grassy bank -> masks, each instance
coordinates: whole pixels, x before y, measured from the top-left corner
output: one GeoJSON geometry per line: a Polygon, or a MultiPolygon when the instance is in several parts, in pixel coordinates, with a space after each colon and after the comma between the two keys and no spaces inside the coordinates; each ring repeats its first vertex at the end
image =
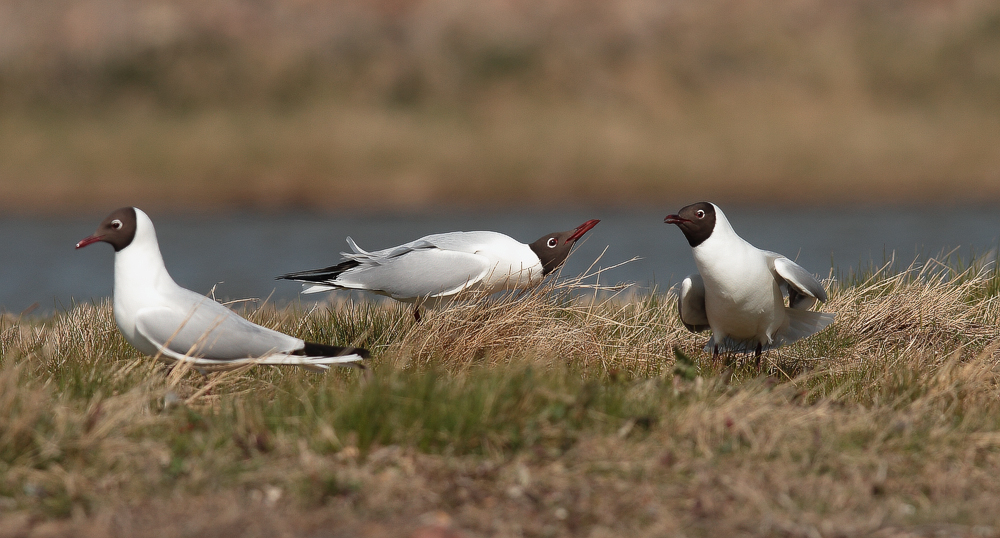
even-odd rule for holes
{"type": "Polygon", "coordinates": [[[837,323],[817,336],[765,356],[759,371],[750,361],[716,362],[699,350],[706,337],[682,330],[672,298],[659,294],[594,301],[566,297],[567,284],[526,295],[478,300],[431,313],[418,325],[405,307],[344,303],[311,312],[265,309],[246,312],[253,320],[315,341],[361,344],[375,351],[370,377],[347,369],[324,374],[264,367],[204,376],[183,368],[167,369],[132,351],[114,326],[109,304],[82,305],[44,320],[3,319],[0,332],[0,536],[254,536],[293,535],[400,536],[448,528],[462,536],[776,536],[1000,536],[996,473],[1000,461],[1000,411],[996,343],[1000,337],[997,275],[937,268],[918,273],[884,271],[833,285],[826,310],[838,312],[837,323]]]}
{"type": "Polygon", "coordinates": [[[574,203],[662,204],[680,199],[763,200],[794,190],[800,203],[962,201],[979,203],[1000,201],[1000,93],[1000,8],[992,0],[959,0],[952,2],[812,1],[746,2],[741,0],[544,2],[409,0],[370,3],[218,0],[149,2],[87,0],[73,3],[7,2],[0,6],[0,205],[6,211],[79,211],[80,206],[260,207],[264,208],[421,207],[431,204],[543,205],[555,197],[574,203]]]}

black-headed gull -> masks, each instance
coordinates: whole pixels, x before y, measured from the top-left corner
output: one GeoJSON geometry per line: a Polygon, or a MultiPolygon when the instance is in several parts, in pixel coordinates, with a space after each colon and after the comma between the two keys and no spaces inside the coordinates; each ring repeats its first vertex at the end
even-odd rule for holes
{"type": "Polygon", "coordinates": [[[756,248],[738,236],[719,207],[709,202],[700,202],[682,208],[678,213],[666,217],[663,222],[678,225],[690,244],[699,273],[687,277],[681,282],[678,304],[681,320],[688,329],[695,333],[711,328],[712,336],[704,349],[717,354],[721,352],[755,352],[758,358],[763,350],[775,348],[814,334],[833,322],[835,314],[809,311],[816,301],[826,302],[828,296],[821,283],[805,269],[782,255],[756,248]],[[787,291],[789,306],[784,305],[783,291],[787,291]]]}
{"type": "Polygon", "coordinates": [[[366,350],[358,348],[331,346],[309,342],[251,323],[212,299],[181,287],[168,274],[160,252],[153,224],[146,214],[137,208],[125,207],[112,212],[99,226],[95,233],[76,244],[77,249],[98,242],[111,243],[115,251],[113,312],[117,325],[127,341],[142,353],[171,360],[189,362],[201,369],[221,369],[237,367],[246,363],[301,366],[313,369],[326,369],[331,365],[360,366],[357,362],[369,356],[366,350]]]}
{"type": "Polygon", "coordinates": [[[506,290],[529,288],[538,284],[565,261],[576,241],[600,221],[590,220],[572,230],[547,234],[531,244],[521,243],[506,235],[492,231],[453,232],[430,235],[399,246],[372,252],[364,251],[349,236],[347,240],[352,252],[342,252],[343,261],[334,266],[282,275],[276,278],[304,282],[304,294],[343,289],[365,290],[415,304],[414,317],[419,321],[419,306],[427,301],[432,303],[451,298],[464,291],[480,291],[488,294],[506,290]]]}

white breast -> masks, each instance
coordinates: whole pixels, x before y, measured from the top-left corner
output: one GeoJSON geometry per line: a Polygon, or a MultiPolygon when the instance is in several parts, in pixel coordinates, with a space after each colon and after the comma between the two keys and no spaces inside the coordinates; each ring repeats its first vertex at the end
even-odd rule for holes
{"type": "Polygon", "coordinates": [[[497,237],[476,246],[476,253],[487,258],[492,269],[481,282],[481,287],[491,293],[504,290],[527,288],[539,284],[543,278],[543,268],[540,260],[530,247],[502,234],[495,234],[497,237]]]}
{"type": "Polygon", "coordinates": [[[129,343],[145,354],[155,355],[159,348],[140,335],[136,329],[136,314],[142,308],[163,303],[161,293],[178,287],[166,270],[159,250],[154,228],[147,215],[136,208],[136,232],[132,242],[127,247],[115,253],[115,271],[113,300],[114,306],[113,310],[116,322],[123,335],[129,343]]]}
{"type": "Polygon", "coordinates": [[[754,339],[767,343],[770,337],[782,323],[784,318],[783,303],[781,292],[767,265],[767,260],[762,251],[754,247],[732,232],[726,233],[724,228],[715,232],[701,244],[693,249],[696,264],[705,283],[705,303],[707,316],[717,342],[726,336],[738,339],[754,339]]]}

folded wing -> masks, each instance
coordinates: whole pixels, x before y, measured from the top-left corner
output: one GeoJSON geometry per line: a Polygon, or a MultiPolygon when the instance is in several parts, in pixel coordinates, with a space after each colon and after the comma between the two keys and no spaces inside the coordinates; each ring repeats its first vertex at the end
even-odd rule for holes
{"type": "Polygon", "coordinates": [[[451,295],[482,280],[491,269],[489,261],[484,255],[440,249],[432,246],[422,248],[408,249],[390,256],[380,256],[341,273],[336,279],[335,284],[347,288],[376,291],[397,299],[409,299],[423,297],[435,297],[451,295]]]}
{"type": "Polygon", "coordinates": [[[304,294],[337,289],[350,289],[367,290],[403,300],[452,295],[481,281],[494,269],[487,257],[476,253],[470,246],[481,232],[457,232],[430,236],[399,246],[372,252],[363,250],[350,237],[346,238],[352,252],[342,252],[343,262],[327,268],[286,274],[277,278],[307,282],[304,294]]]}
{"type": "Polygon", "coordinates": [[[705,290],[703,278],[697,273],[688,276],[681,282],[678,297],[678,311],[682,322],[689,331],[694,332],[704,331],[710,329],[705,306],[705,290]]]}
{"type": "Polygon", "coordinates": [[[253,324],[212,299],[190,292],[197,300],[185,305],[176,305],[152,307],[139,310],[136,317],[136,329],[145,337],[160,348],[164,354],[172,358],[201,357],[224,361],[262,357],[276,353],[287,353],[292,352],[303,345],[302,341],[294,337],[253,324]]]}
{"type": "Polygon", "coordinates": [[[296,365],[316,370],[323,370],[334,364],[348,365],[362,360],[368,355],[365,350],[307,343],[297,338],[251,323],[217,302],[189,291],[189,309],[176,305],[143,308],[136,313],[136,329],[144,337],[159,348],[163,356],[180,361],[188,361],[200,366],[213,367],[234,366],[245,363],[296,365]]]}

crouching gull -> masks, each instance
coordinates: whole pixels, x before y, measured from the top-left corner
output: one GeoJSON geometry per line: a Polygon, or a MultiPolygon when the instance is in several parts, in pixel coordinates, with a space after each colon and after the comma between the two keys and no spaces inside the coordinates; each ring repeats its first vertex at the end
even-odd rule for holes
{"type": "Polygon", "coordinates": [[[505,290],[524,289],[538,285],[544,278],[564,262],[576,241],[600,221],[590,220],[572,230],[547,234],[531,244],[524,244],[506,235],[490,231],[452,232],[430,235],[402,245],[372,252],[364,251],[348,236],[347,242],[353,252],[341,252],[344,261],[326,268],[284,274],[276,278],[304,282],[304,294],[343,289],[365,290],[414,304],[414,318],[419,321],[421,304],[439,302],[453,297],[464,291],[479,291],[489,294],[505,290]]]}
{"type": "Polygon", "coordinates": [[[359,348],[332,346],[309,342],[254,324],[212,299],[181,287],[168,274],[160,252],[153,224],[146,214],[137,208],[125,207],[112,212],[99,226],[95,233],[76,244],[77,249],[98,242],[111,243],[115,251],[113,311],[116,323],[126,340],[142,353],[172,361],[184,361],[204,370],[228,369],[246,364],[293,365],[315,370],[326,370],[331,365],[355,366],[363,368],[358,362],[368,357],[368,351],[359,348]]]}
{"type": "Polygon", "coordinates": [[[663,222],[677,225],[690,243],[699,273],[688,276],[681,282],[678,302],[679,314],[686,328],[695,333],[711,328],[712,336],[704,348],[716,355],[722,352],[755,352],[758,363],[762,351],[785,345],[818,332],[833,322],[835,314],[809,311],[816,301],[826,302],[827,294],[820,282],[805,269],[782,255],[756,248],[738,236],[719,207],[709,202],[701,202],[684,207],[676,214],[668,215],[663,222]],[[784,304],[783,291],[788,294],[788,308],[784,304]]]}

